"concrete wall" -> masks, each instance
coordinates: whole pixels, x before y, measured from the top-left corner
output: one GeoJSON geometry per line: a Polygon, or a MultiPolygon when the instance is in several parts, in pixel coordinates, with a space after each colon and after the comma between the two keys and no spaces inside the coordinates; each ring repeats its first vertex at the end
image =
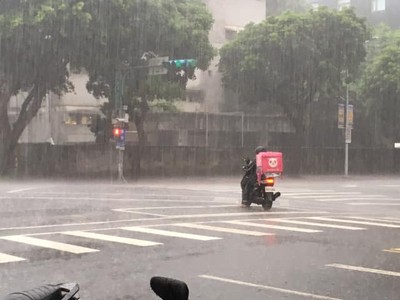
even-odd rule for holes
{"type": "MultiPolygon", "coordinates": [[[[116,179],[117,169],[116,165],[117,153],[113,145],[105,146],[90,145],[52,146],[45,144],[28,145],[20,144],[18,150],[18,154],[16,174],[22,176],[77,179],[81,177],[92,178],[103,178],[116,179]]],[[[145,147],[141,153],[141,166],[140,177],[200,176],[213,176],[218,175],[237,176],[239,182],[241,174],[241,158],[246,157],[252,157],[254,148],[218,148],[192,147],[145,147]]],[[[269,149],[283,152],[285,175],[295,174],[305,175],[310,174],[343,174],[344,157],[342,148],[282,148],[270,147],[269,149]]],[[[392,149],[362,149],[350,147],[350,173],[367,175],[376,174],[400,174],[400,151],[392,149]]],[[[124,167],[124,172],[127,178],[134,178],[138,176],[139,149],[134,146],[128,146],[125,152],[124,167]]]]}

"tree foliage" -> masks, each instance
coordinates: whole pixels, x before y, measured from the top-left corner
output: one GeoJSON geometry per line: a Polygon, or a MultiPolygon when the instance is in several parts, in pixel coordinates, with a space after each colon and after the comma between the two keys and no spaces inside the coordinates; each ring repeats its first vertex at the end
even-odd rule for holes
{"type": "Polygon", "coordinates": [[[368,36],[368,30],[364,20],[357,17],[353,10],[347,9],[339,12],[327,9],[316,10],[301,14],[286,13],[277,17],[271,17],[257,25],[252,24],[248,26],[239,34],[237,39],[222,48],[220,67],[225,85],[238,93],[241,101],[250,105],[265,101],[279,104],[292,122],[296,130],[300,145],[304,143],[305,133],[310,127],[310,105],[315,101],[337,101],[337,97],[343,95],[343,72],[348,70],[350,78],[354,78],[366,54],[364,43],[368,36]]]}
{"type": "Polygon", "coordinates": [[[214,50],[208,39],[208,34],[213,22],[211,15],[200,0],[112,0],[106,1],[88,0],[85,9],[89,12],[94,12],[90,30],[85,38],[86,44],[85,48],[86,53],[82,58],[82,64],[89,73],[90,79],[87,87],[96,97],[108,97],[109,103],[107,117],[110,121],[111,115],[111,110],[115,109],[115,92],[121,79],[118,79],[119,73],[125,74],[126,81],[124,93],[124,103],[129,105],[131,114],[138,130],[141,142],[145,142],[143,125],[149,106],[148,102],[158,97],[165,98],[170,96],[161,94],[177,87],[174,83],[167,91],[164,83],[162,86],[150,85],[145,68],[136,68],[145,64],[141,58],[145,52],[150,51],[160,56],[167,56],[171,58],[192,58],[197,59],[199,69],[206,69],[214,54],[214,50]]]}
{"type": "Polygon", "coordinates": [[[37,113],[41,106],[43,98],[50,91],[59,94],[72,88],[72,86],[68,80],[68,65],[74,63],[75,54],[79,46],[79,34],[90,20],[90,16],[82,11],[83,5],[82,1],[52,0],[5,0],[0,2],[0,172],[4,172],[7,168],[19,138],[25,128],[37,113]],[[19,94],[25,97],[19,113],[15,119],[10,120],[8,113],[8,107],[11,97],[19,94]]]}
{"type": "Polygon", "coordinates": [[[362,98],[367,109],[367,116],[377,122],[380,134],[384,138],[379,142],[385,142],[391,146],[400,139],[400,121],[399,117],[400,113],[400,30],[392,31],[387,28],[381,28],[376,32],[375,39],[370,42],[371,55],[370,55],[360,82],[362,98]]]}

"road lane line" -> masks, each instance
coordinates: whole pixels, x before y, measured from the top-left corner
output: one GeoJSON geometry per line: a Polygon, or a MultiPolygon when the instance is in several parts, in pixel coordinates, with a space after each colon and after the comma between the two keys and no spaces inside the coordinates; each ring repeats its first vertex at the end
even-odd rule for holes
{"type": "Polygon", "coordinates": [[[112,209],[112,211],[119,212],[134,214],[145,215],[153,216],[158,217],[165,217],[168,215],[162,214],[151,213],[139,211],[128,210],[122,209],[112,209]]]}
{"type": "Polygon", "coordinates": [[[390,203],[372,202],[358,202],[353,203],[346,203],[347,205],[358,206],[400,206],[400,203],[390,203]]]}
{"type": "Polygon", "coordinates": [[[384,270],[376,269],[361,267],[354,266],[341,264],[328,264],[327,267],[331,267],[336,268],[348,270],[363,272],[379,274],[384,275],[400,277],[400,273],[398,272],[388,271],[384,270]]]}
{"type": "Polygon", "coordinates": [[[289,196],[292,198],[298,199],[319,198],[336,198],[339,196],[353,196],[357,195],[358,196],[362,194],[359,192],[347,192],[345,193],[341,193],[323,194],[317,194],[313,195],[309,194],[300,195],[296,196],[288,195],[289,196]]]}
{"type": "Polygon", "coordinates": [[[98,250],[69,244],[57,242],[41,239],[31,237],[22,235],[18,235],[16,236],[8,236],[0,237],[2,239],[25,244],[46,248],[77,254],[96,252],[100,251],[98,250]]]}
{"type": "Polygon", "coordinates": [[[186,206],[173,206],[153,207],[142,207],[124,208],[114,209],[112,210],[119,211],[126,211],[145,210],[151,210],[158,209],[156,210],[163,209],[190,209],[213,208],[221,208],[234,207],[238,207],[238,205],[212,205],[206,206],[208,205],[202,206],[195,205],[191,206],[190,205],[186,206]]]}
{"type": "Polygon", "coordinates": [[[66,232],[62,232],[62,234],[73,236],[86,238],[99,240],[112,242],[125,244],[145,247],[150,246],[161,245],[162,243],[136,239],[122,237],[109,235],[95,233],[83,231],[68,231],[66,232]]]}
{"type": "Polygon", "coordinates": [[[299,296],[306,297],[313,299],[328,300],[341,300],[338,298],[333,298],[331,297],[314,294],[308,293],[292,290],[275,287],[270,286],[251,283],[236,280],[208,275],[200,275],[199,277],[201,278],[228,283],[244,286],[252,287],[271,291],[287,294],[299,296]]]}
{"type": "Polygon", "coordinates": [[[221,221],[219,222],[225,223],[239,225],[257,227],[275,229],[282,230],[299,232],[308,233],[314,233],[323,232],[319,230],[309,229],[308,229],[293,227],[289,227],[276,225],[268,224],[263,224],[250,222],[234,221],[221,221]]]}
{"type": "Polygon", "coordinates": [[[386,224],[373,222],[363,221],[348,220],[332,218],[322,217],[305,217],[305,219],[310,219],[314,220],[327,221],[343,223],[359,224],[364,225],[368,225],[381,227],[396,228],[400,228],[400,226],[398,225],[386,224]]]}
{"type": "Polygon", "coordinates": [[[294,224],[303,225],[315,226],[320,227],[332,228],[348,230],[365,230],[365,228],[356,227],[350,226],[346,226],[330,224],[320,223],[311,222],[301,221],[292,220],[284,219],[270,219],[277,222],[294,224]]]}
{"type": "Polygon", "coordinates": [[[171,231],[164,230],[151,228],[141,227],[123,227],[119,229],[130,231],[159,235],[171,237],[175,237],[189,239],[204,241],[217,240],[221,239],[222,238],[201,235],[191,234],[179,232],[171,231]]]}
{"type": "Polygon", "coordinates": [[[29,188],[25,188],[13,190],[7,191],[8,194],[17,193],[30,190],[36,189],[36,187],[27,187],[29,188]]]}
{"type": "Polygon", "coordinates": [[[266,215],[287,215],[296,214],[294,215],[303,214],[325,214],[328,212],[322,211],[273,211],[271,212],[257,212],[235,213],[212,214],[186,215],[174,215],[163,217],[157,218],[147,218],[125,219],[105,221],[86,222],[78,223],[68,223],[45,225],[22,226],[20,227],[6,227],[0,228],[0,231],[32,229],[51,228],[74,226],[102,225],[132,222],[136,222],[160,220],[170,220],[184,218],[195,218],[210,217],[233,216],[243,216],[266,215]]]}
{"type": "Polygon", "coordinates": [[[0,264],[2,263],[6,263],[22,261],[26,260],[26,259],[19,257],[14,256],[2,253],[0,253],[0,264]]]}
{"type": "Polygon", "coordinates": [[[253,236],[260,236],[273,235],[275,234],[262,232],[254,231],[244,230],[232,228],[219,227],[215,226],[211,226],[202,224],[194,223],[181,223],[179,224],[172,224],[170,225],[188,228],[199,229],[214,231],[221,232],[237,234],[253,236]]]}

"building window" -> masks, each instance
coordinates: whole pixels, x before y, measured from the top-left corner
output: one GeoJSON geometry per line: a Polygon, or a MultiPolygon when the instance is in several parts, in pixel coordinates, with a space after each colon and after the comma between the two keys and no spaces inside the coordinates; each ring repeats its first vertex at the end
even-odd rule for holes
{"type": "Polygon", "coordinates": [[[351,5],[351,0],[339,0],[338,3],[338,9],[341,10],[344,8],[352,6],[351,5]]]}
{"type": "Polygon", "coordinates": [[[236,38],[237,34],[244,28],[232,26],[226,26],[225,29],[225,39],[228,41],[230,41],[236,38]]]}
{"type": "Polygon", "coordinates": [[[382,11],[386,10],[386,0],[372,0],[372,12],[382,11]]]}

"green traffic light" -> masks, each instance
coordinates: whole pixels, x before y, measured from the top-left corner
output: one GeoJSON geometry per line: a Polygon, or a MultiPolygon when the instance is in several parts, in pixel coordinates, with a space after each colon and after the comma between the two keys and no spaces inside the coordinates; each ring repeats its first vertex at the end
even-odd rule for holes
{"type": "Polygon", "coordinates": [[[178,60],[170,60],[168,64],[175,65],[176,68],[180,68],[188,66],[192,67],[196,67],[197,65],[197,60],[195,59],[182,59],[178,60]]]}

